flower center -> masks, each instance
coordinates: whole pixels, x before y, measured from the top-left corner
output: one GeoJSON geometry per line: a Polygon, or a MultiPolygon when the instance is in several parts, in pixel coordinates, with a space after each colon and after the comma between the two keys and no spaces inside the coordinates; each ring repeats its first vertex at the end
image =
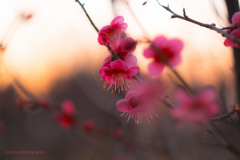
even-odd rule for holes
{"type": "Polygon", "coordinates": [[[140,97],[139,96],[135,96],[131,98],[130,97],[129,104],[132,108],[130,109],[134,108],[139,105],[140,101],[140,97]]]}

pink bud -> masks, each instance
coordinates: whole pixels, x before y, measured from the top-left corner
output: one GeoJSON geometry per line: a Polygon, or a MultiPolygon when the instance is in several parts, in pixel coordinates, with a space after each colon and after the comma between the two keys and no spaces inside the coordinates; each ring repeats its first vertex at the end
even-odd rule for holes
{"type": "Polygon", "coordinates": [[[134,40],[134,39],[130,37],[127,37],[123,39],[122,38],[120,46],[122,51],[125,52],[129,53],[134,51],[136,48],[136,44],[137,44],[134,40]]]}

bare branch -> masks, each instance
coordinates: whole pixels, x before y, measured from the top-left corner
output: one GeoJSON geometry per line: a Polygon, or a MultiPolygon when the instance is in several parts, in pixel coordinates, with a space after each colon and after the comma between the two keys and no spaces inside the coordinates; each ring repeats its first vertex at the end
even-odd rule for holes
{"type": "Polygon", "coordinates": [[[218,29],[214,23],[210,24],[206,24],[202,23],[190,18],[186,15],[185,9],[183,9],[183,15],[185,16],[182,16],[178,14],[177,14],[170,9],[169,6],[165,6],[161,4],[158,0],[156,0],[161,7],[162,7],[171,13],[172,13],[171,19],[172,18],[177,18],[182,19],[189,22],[196,24],[202,27],[209,28],[207,29],[213,30],[217,32],[223,36],[223,37],[227,37],[228,38],[234,42],[240,45],[240,39],[237,38],[233,36],[219,28],[218,29]]]}

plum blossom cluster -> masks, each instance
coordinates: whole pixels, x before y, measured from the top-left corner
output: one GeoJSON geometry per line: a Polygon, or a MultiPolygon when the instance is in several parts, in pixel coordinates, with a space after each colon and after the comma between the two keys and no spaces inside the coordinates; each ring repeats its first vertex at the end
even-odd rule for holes
{"type": "Polygon", "coordinates": [[[104,89],[107,88],[107,90],[112,90],[112,94],[114,90],[119,92],[125,90],[123,89],[127,90],[127,88],[132,86],[135,81],[132,77],[136,75],[139,71],[139,67],[136,66],[137,60],[135,56],[131,54],[135,49],[136,47],[136,42],[130,37],[126,37],[126,35],[125,31],[127,27],[127,23],[124,23],[124,18],[121,16],[117,16],[119,17],[114,18],[110,25],[104,26],[99,32],[98,40],[99,44],[108,46],[116,53],[117,53],[120,58],[119,60],[114,59],[112,55],[107,56],[102,67],[100,69],[99,73],[103,80],[105,81],[103,87],[104,89]]]}
{"type": "MultiPolygon", "coordinates": [[[[120,59],[115,60],[111,54],[104,60],[104,64],[100,69],[99,74],[103,77],[104,83],[103,87],[112,90],[122,91],[128,87],[132,86],[134,81],[132,77],[136,75],[140,69],[136,66],[137,58],[130,53],[136,49],[136,42],[130,37],[126,37],[125,31],[127,27],[122,16],[119,16],[114,18],[110,25],[104,26],[99,32],[98,42],[102,45],[109,46],[113,51],[117,53],[120,59]]],[[[117,101],[116,106],[119,111],[123,112],[120,116],[128,116],[127,123],[133,116],[136,124],[142,123],[144,117],[149,123],[151,118],[155,115],[154,109],[158,104],[157,102],[160,97],[162,91],[162,88],[157,85],[150,85],[146,86],[136,85],[135,89],[128,92],[124,99],[117,101]]],[[[206,89],[198,94],[195,99],[183,91],[177,91],[176,99],[180,101],[180,105],[178,109],[171,112],[173,117],[181,119],[184,118],[193,121],[199,121],[206,120],[215,115],[219,112],[219,107],[214,100],[216,93],[210,89],[206,89]]],[[[143,55],[147,58],[151,58],[152,60],[148,67],[150,75],[155,76],[160,76],[165,66],[169,66],[171,68],[181,63],[181,54],[184,44],[180,39],[168,39],[164,36],[158,36],[151,42],[150,46],[145,49],[143,55]]]]}
{"type": "Polygon", "coordinates": [[[69,100],[65,100],[64,102],[63,100],[62,107],[61,105],[62,108],[61,112],[57,113],[54,117],[56,121],[60,123],[60,124],[63,128],[63,129],[67,130],[71,128],[74,124],[75,126],[76,120],[76,110],[74,104],[69,100]]]}

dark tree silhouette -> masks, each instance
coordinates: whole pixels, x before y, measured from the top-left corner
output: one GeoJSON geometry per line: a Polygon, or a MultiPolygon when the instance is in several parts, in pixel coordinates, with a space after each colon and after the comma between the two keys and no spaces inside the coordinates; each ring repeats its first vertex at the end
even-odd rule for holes
{"type": "MultiPolygon", "coordinates": [[[[240,104],[240,49],[238,48],[233,47],[234,63],[236,78],[236,82],[237,88],[236,93],[237,91],[237,96],[238,104],[240,104]]],[[[231,24],[231,18],[235,12],[239,11],[239,4],[238,0],[225,0],[226,5],[227,7],[228,15],[228,19],[231,24]]]]}

